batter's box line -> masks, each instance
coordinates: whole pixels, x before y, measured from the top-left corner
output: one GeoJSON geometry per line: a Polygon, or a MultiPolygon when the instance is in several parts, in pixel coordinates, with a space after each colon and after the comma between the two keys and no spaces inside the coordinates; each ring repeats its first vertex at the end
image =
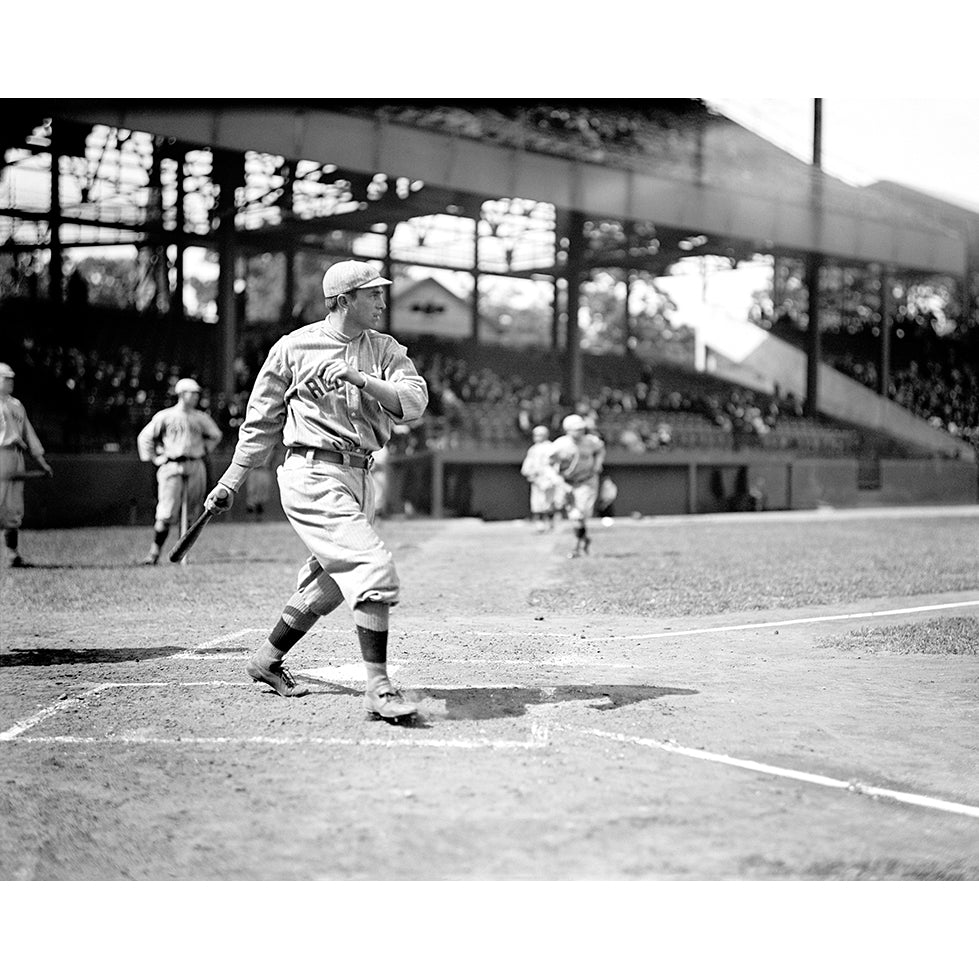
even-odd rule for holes
{"type": "Polygon", "coordinates": [[[650,747],[700,760],[713,762],[765,774],[847,791],[857,794],[877,798],[885,798],[902,803],[979,819],[979,807],[967,805],[936,798],[867,785],[855,780],[845,781],[818,774],[805,772],[715,753],[701,749],[685,747],[671,740],[664,741],[593,729],[581,728],[568,725],[552,724],[553,729],[581,735],[644,747],[650,747]]]}
{"type": "Polygon", "coordinates": [[[106,682],[74,696],[65,696],[52,704],[40,710],[27,718],[17,722],[10,728],[0,733],[0,741],[26,740],[21,735],[57,713],[76,706],[84,705],[86,701],[99,695],[108,689],[128,687],[199,686],[251,686],[250,682],[214,681],[189,681],[183,682],[151,681],[135,682],[106,682]]]}
{"type": "Polygon", "coordinates": [[[189,737],[155,738],[119,736],[85,737],[68,735],[56,736],[24,736],[26,732],[60,711],[80,705],[110,689],[149,687],[250,687],[253,682],[215,681],[140,681],[103,683],[80,694],[57,701],[0,733],[0,741],[16,741],[20,743],[188,745],[236,745],[259,744],[277,745],[360,746],[398,748],[435,748],[469,750],[487,749],[500,750],[538,750],[548,747],[550,740],[548,726],[539,722],[532,722],[530,736],[527,740],[479,738],[405,739],[294,737],[253,736],[249,737],[189,737]]]}
{"type": "Polygon", "coordinates": [[[172,654],[167,659],[196,659],[200,658],[217,659],[228,659],[247,658],[239,654],[221,654],[207,653],[212,648],[256,632],[260,632],[260,628],[249,627],[208,640],[186,651],[172,654]]]}
{"type": "Polygon", "coordinates": [[[468,750],[490,749],[495,750],[541,750],[550,744],[547,729],[542,726],[524,741],[486,738],[468,739],[413,739],[407,740],[368,738],[281,737],[256,736],[250,737],[187,737],[165,738],[120,737],[38,736],[18,737],[17,743],[105,744],[166,745],[264,745],[287,746],[311,745],[316,746],[407,748],[422,748],[468,750]]]}

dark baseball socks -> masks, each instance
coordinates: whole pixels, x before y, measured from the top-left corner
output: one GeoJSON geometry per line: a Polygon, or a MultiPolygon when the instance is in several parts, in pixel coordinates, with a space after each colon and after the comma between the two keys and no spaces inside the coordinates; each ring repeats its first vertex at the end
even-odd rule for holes
{"type": "MultiPolygon", "coordinates": [[[[327,575],[321,574],[306,583],[306,587],[292,596],[267,639],[256,652],[254,658],[266,667],[282,661],[286,655],[311,628],[320,617],[334,610],[344,599],[334,580],[327,575]]],[[[362,602],[355,607],[353,614],[361,653],[365,666],[368,692],[390,685],[387,669],[387,657],[389,605],[375,602],[362,602]]]]}
{"type": "Polygon", "coordinates": [[[149,557],[154,558],[158,558],[169,533],[169,525],[165,525],[161,528],[155,525],[154,530],[154,538],[149,553],[149,557]]]}
{"type": "Polygon", "coordinates": [[[305,581],[305,587],[299,590],[289,599],[278,621],[262,647],[257,651],[256,655],[271,662],[279,662],[311,628],[319,618],[335,610],[343,601],[342,593],[334,580],[325,574],[320,574],[305,581]]]}
{"type": "Polygon", "coordinates": [[[369,692],[390,685],[387,669],[387,654],[389,611],[389,605],[376,602],[362,602],[355,607],[353,615],[367,678],[367,688],[369,692]]]}

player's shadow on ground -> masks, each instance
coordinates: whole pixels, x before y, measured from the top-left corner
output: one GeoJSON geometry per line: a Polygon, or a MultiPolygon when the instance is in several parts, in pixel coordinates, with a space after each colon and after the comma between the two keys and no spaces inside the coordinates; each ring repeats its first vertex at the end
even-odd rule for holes
{"type": "MultiPolygon", "coordinates": [[[[425,711],[424,702],[430,700],[444,700],[445,712],[438,711],[437,719],[452,720],[485,720],[525,716],[529,707],[579,701],[590,709],[604,711],[669,696],[692,695],[699,693],[695,689],[613,684],[595,684],[534,687],[510,687],[411,688],[404,690],[405,699],[420,705],[421,712],[425,711]]],[[[363,691],[303,676],[303,682],[309,685],[312,693],[351,695],[362,697],[363,691]]]]}
{"type": "Polygon", "coordinates": [[[590,709],[605,711],[670,695],[692,695],[699,692],[693,689],[610,684],[533,687],[493,688],[417,688],[410,692],[411,700],[436,699],[445,701],[445,720],[478,720],[525,716],[528,707],[576,701],[595,702],[584,704],[590,709]]]}
{"type": "MultiPolygon", "coordinates": [[[[25,666],[32,667],[94,663],[111,663],[132,662],[169,657],[187,651],[185,647],[173,646],[162,647],[110,649],[106,648],[74,649],[38,649],[34,650],[14,649],[7,655],[0,655],[0,668],[25,666]]],[[[246,652],[245,649],[222,648],[221,652],[246,652]]]]}

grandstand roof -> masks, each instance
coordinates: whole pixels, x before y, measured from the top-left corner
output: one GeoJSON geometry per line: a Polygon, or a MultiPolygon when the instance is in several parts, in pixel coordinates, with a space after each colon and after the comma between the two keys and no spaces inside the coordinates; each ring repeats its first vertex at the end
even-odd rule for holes
{"type": "Polygon", "coordinates": [[[483,200],[511,198],[550,203],[558,209],[558,226],[573,211],[590,218],[656,225],[658,261],[616,254],[593,256],[591,263],[662,271],[665,262],[698,252],[748,258],[752,252],[800,253],[814,251],[857,262],[879,262],[917,271],[962,275],[966,268],[966,244],[957,232],[894,199],[847,185],[816,170],[695,99],[650,100],[641,103],[591,102],[387,102],[206,100],[194,102],[65,99],[52,101],[30,100],[58,118],[158,134],[190,145],[274,154],[293,160],[313,160],[361,175],[383,174],[409,178],[418,189],[405,199],[395,199],[324,222],[324,226],[364,229],[422,214],[450,213],[476,215],[483,200]]]}

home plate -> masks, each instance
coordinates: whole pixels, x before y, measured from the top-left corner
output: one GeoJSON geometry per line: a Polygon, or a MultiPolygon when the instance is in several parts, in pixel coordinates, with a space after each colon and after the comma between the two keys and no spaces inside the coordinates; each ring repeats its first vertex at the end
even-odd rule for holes
{"type": "MultiPolygon", "coordinates": [[[[328,682],[341,682],[345,683],[366,681],[365,669],[363,662],[358,662],[318,668],[295,670],[298,675],[328,682]]],[[[393,676],[399,671],[400,667],[396,665],[388,666],[388,676],[393,676]]]]}

